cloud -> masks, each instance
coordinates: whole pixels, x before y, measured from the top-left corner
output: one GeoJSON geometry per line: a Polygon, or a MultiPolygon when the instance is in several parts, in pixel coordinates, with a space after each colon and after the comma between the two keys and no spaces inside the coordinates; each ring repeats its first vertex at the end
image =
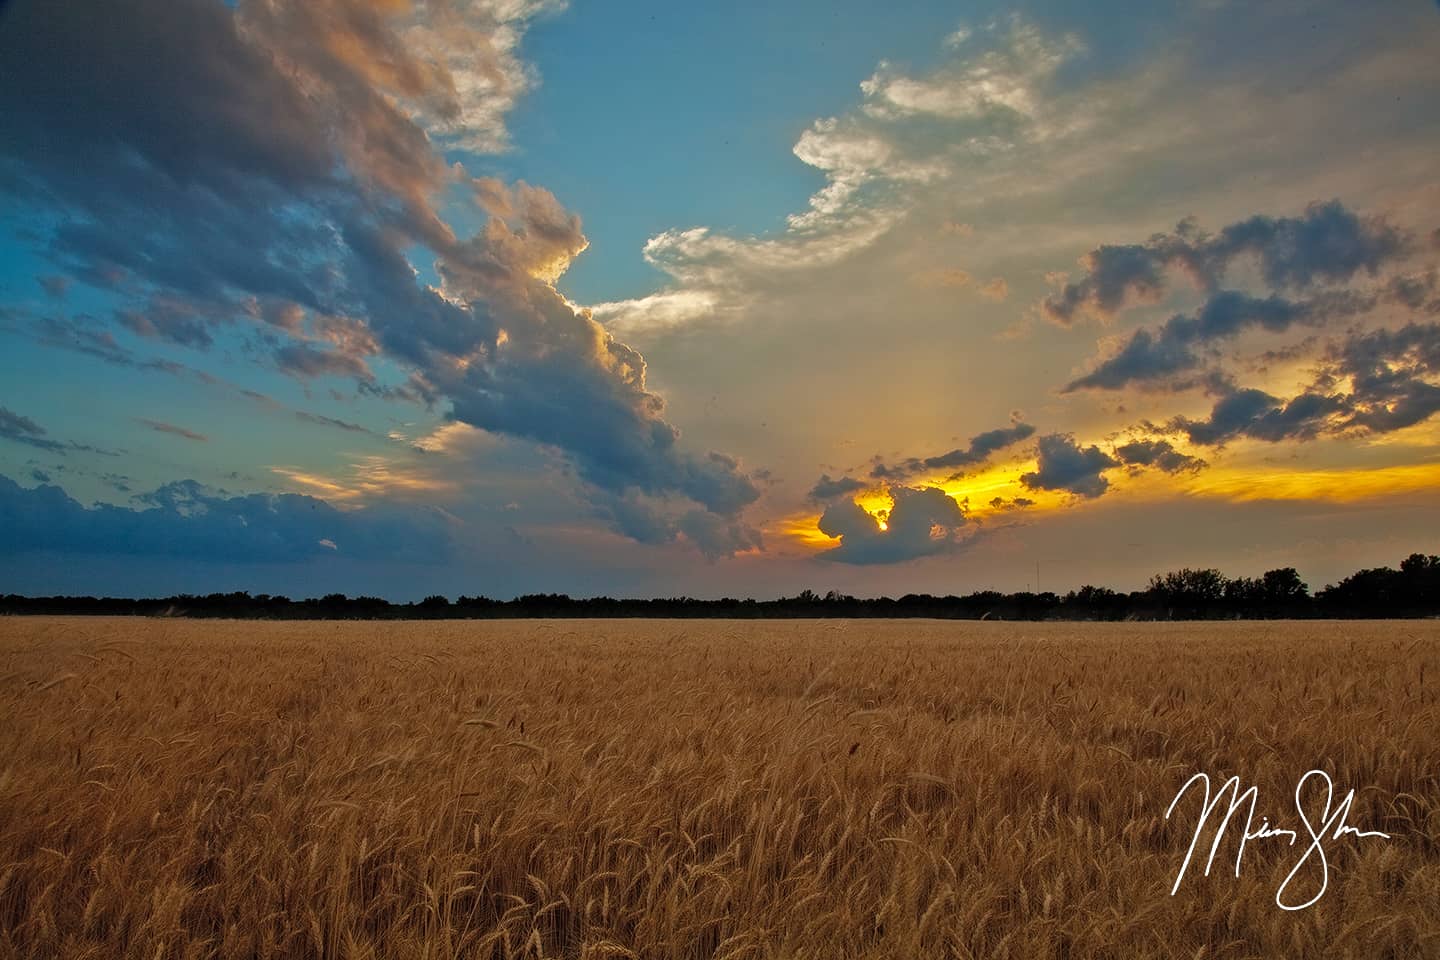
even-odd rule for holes
{"type": "Polygon", "coordinates": [[[843,477],[833,479],[827,474],[823,474],[809,492],[808,499],[814,502],[820,502],[855,493],[867,488],[868,484],[861,480],[855,478],[843,477]]]}
{"type": "Polygon", "coordinates": [[[363,360],[344,352],[314,346],[307,343],[288,343],[276,349],[273,354],[276,369],[301,379],[311,379],[323,376],[348,376],[363,380],[373,379],[371,372],[363,360]]]}
{"type": "Polygon", "coordinates": [[[603,494],[591,498],[592,505],[614,530],[638,542],[653,545],[668,544],[682,536],[698,549],[707,560],[714,560],[753,550],[763,550],[762,532],[741,521],[704,510],[692,509],[677,514],[664,503],[634,492],[623,494],[603,494]]]}
{"type": "Polygon", "coordinates": [[[1002,277],[997,276],[988,281],[979,288],[980,295],[997,302],[1007,300],[1009,293],[1009,287],[1007,281],[1002,277]]]}
{"type": "Polygon", "coordinates": [[[7,408],[0,407],[0,438],[54,452],[64,452],[66,445],[48,438],[46,430],[30,418],[15,413],[7,408]]]}
{"type": "Polygon", "coordinates": [[[592,316],[616,334],[679,328],[716,312],[718,302],[716,294],[704,291],[676,290],[628,300],[599,303],[591,306],[592,316]]]}
{"type": "Polygon", "coordinates": [[[1036,471],[1022,474],[1019,481],[1030,490],[1057,490],[1069,492],[1085,498],[1095,498],[1103,495],[1110,483],[1103,475],[1105,470],[1118,466],[1120,462],[1105,453],[1096,446],[1082,447],[1075,442],[1073,436],[1065,434],[1050,434],[1040,437],[1038,447],[1038,466],[1036,471]]]}
{"type": "Polygon", "coordinates": [[[925,116],[951,121],[968,121],[992,126],[1040,118],[1045,108],[1040,93],[1063,63],[1085,49],[1076,35],[1049,38],[1033,25],[1015,15],[1003,24],[992,25],[979,36],[974,32],[952,33],[945,46],[961,55],[926,78],[914,78],[896,71],[883,61],[872,76],[860,85],[865,95],[864,112],[871,117],[892,119],[925,116]],[[983,50],[981,44],[1003,30],[1005,42],[1001,46],[983,50]]]}
{"type": "Polygon", "coordinates": [[[913,488],[896,486],[889,489],[895,503],[885,516],[883,523],[852,501],[842,500],[831,504],[819,520],[819,529],[828,536],[841,539],[839,545],[820,554],[820,558],[851,564],[881,564],[898,563],[954,549],[961,542],[960,533],[966,522],[964,511],[958,503],[938,487],[913,488]]]}
{"type": "Polygon", "coordinates": [[[208,437],[190,430],[165,422],[142,418],[136,418],[137,422],[142,424],[155,431],[181,437],[195,442],[208,442],[208,437]]]}
{"type": "Polygon", "coordinates": [[[882,463],[876,465],[871,472],[871,476],[878,479],[899,479],[930,470],[950,470],[983,464],[994,454],[1033,435],[1036,429],[1028,423],[1016,422],[1009,427],[997,428],[973,436],[966,447],[957,448],[943,454],[926,458],[911,458],[895,466],[888,466],[882,463]]]}
{"type": "Polygon", "coordinates": [[[1252,328],[1281,334],[1296,325],[1315,326],[1364,313],[1377,305],[1376,296],[1349,291],[1326,292],[1308,300],[1291,300],[1278,295],[1261,298],[1228,289],[1214,294],[1194,315],[1176,314],[1154,331],[1144,328],[1135,331],[1112,355],[1101,361],[1088,373],[1067,383],[1062,392],[1090,389],[1116,390],[1133,385],[1179,390],[1201,383],[1212,385],[1224,379],[1214,373],[1194,375],[1205,363],[1197,348],[1206,344],[1235,337],[1252,328]]]}
{"type": "Polygon", "coordinates": [[[0,438],[54,453],[66,454],[72,451],[93,453],[106,456],[118,455],[113,451],[71,441],[58,441],[49,436],[48,431],[31,418],[16,413],[0,405],[0,438]]]}
{"type": "Polygon", "coordinates": [[[1353,333],[1343,341],[1331,345],[1327,354],[1328,370],[1323,385],[1341,378],[1349,378],[1351,390],[1348,400],[1349,416],[1343,426],[1375,433],[1385,433],[1415,425],[1440,412],[1440,387],[1431,381],[1440,376],[1440,324],[1412,324],[1393,330],[1384,329],[1353,333]]]}
{"type": "Polygon", "coordinates": [[[1440,413],[1440,386],[1433,382],[1440,374],[1440,324],[1411,324],[1401,328],[1355,331],[1328,346],[1316,382],[1287,401],[1255,388],[1233,388],[1217,401],[1208,417],[1200,421],[1177,416],[1166,428],[1186,434],[1194,444],[1218,445],[1243,437],[1272,443],[1309,440],[1322,435],[1383,434],[1413,426],[1440,413]]]}
{"type": "MultiPolygon", "coordinates": [[[[443,352],[440,344],[421,340],[412,350],[429,356],[426,377],[453,401],[453,417],[481,429],[521,437],[563,450],[573,458],[581,478],[610,497],[631,490],[652,497],[676,496],[691,500],[719,516],[732,519],[759,496],[759,489],[732,458],[717,452],[698,455],[680,450],[678,429],[663,418],[664,401],[646,388],[646,363],[640,354],[617,340],[586,311],[573,308],[555,289],[552,283],[587,244],[578,218],[564,210],[548,191],[522,183],[509,188],[486,180],[476,185],[492,215],[483,232],[451,249],[437,264],[447,296],[469,302],[472,315],[486,323],[472,325],[474,341],[467,353],[443,352]]],[[[407,330],[412,338],[424,331],[407,330]]]]}
{"type": "Polygon", "coordinates": [[[1158,302],[1168,287],[1167,271],[1178,268],[1203,290],[1213,290],[1224,278],[1231,265],[1244,256],[1256,260],[1266,284],[1273,290],[1308,290],[1320,283],[1344,283],[1360,273],[1376,276],[1384,266],[1400,260],[1411,248],[1411,237],[1379,216],[1362,217],[1346,208],[1339,200],[1311,203],[1299,217],[1254,216],[1228,225],[1215,235],[1202,232],[1194,220],[1183,220],[1172,233],[1156,234],[1142,244],[1101,245],[1080,259],[1085,271],[1079,280],[1068,283],[1040,303],[1042,314],[1057,324],[1068,325],[1083,313],[1107,320],[1133,304],[1158,302]]]}
{"type": "Polygon", "coordinates": [[[705,557],[712,560],[751,550],[763,550],[764,543],[759,531],[743,523],[730,520],[702,510],[689,510],[682,515],[678,524],[679,531],[698,548],[705,557]]]}
{"type": "Polygon", "coordinates": [[[162,340],[186,347],[208,349],[214,342],[210,327],[224,311],[203,310],[199,303],[189,303],[171,298],[153,298],[145,309],[123,309],[116,312],[117,321],[132,333],[145,338],[162,340]]]}
{"type": "Polygon", "coordinates": [[[1364,218],[1345,208],[1338,200],[1311,204],[1301,217],[1277,217],[1258,215],[1223,228],[1219,236],[1202,244],[1211,272],[1218,275],[1235,258],[1249,253],[1258,259],[1266,283],[1273,289],[1308,289],[1318,282],[1341,283],[1362,272],[1375,276],[1383,266],[1405,253],[1411,242],[1404,232],[1377,216],[1364,218]]]}
{"type": "MultiPolygon", "coordinates": [[[[794,143],[793,155],[826,178],[823,186],[811,196],[805,209],[788,215],[783,231],[766,236],[734,236],[703,226],[669,229],[650,238],[643,249],[645,260],[670,278],[670,285],[648,297],[605,304],[596,313],[617,330],[640,331],[671,328],[696,321],[744,317],[751,298],[777,284],[794,283],[806,273],[830,268],[874,246],[904,220],[918,194],[941,183],[969,161],[1005,154],[1017,144],[1051,139],[1069,122],[1046,98],[1062,65],[1083,51],[1075,36],[1048,37],[1025,19],[1011,16],[975,30],[965,43],[948,45],[945,63],[924,76],[911,76],[885,61],[861,85],[862,99],[856,110],[815,120],[794,143]]],[[[920,274],[922,282],[957,287],[969,279],[962,270],[920,274]]],[[[980,293],[1002,300],[1008,288],[992,279],[980,293]]],[[[948,235],[964,236],[973,231],[963,224],[949,224],[948,235]]]]}
{"type": "Polygon", "coordinates": [[[357,433],[373,434],[372,430],[359,424],[327,416],[312,413],[305,411],[297,410],[293,412],[297,419],[304,422],[330,427],[348,432],[357,433]]]}
{"type": "Polygon", "coordinates": [[[23,488],[7,477],[0,476],[0,526],[8,532],[0,541],[0,553],[15,555],[40,551],[65,555],[160,556],[215,563],[236,562],[255,563],[296,562],[332,554],[367,560],[403,560],[431,564],[446,562],[454,552],[452,522],[434,510],[376,505],[341,512],[323,500],[295,494],[223,496],[192,480],[177,481],[135,498],[135,508],[101,504],[87,508],[53,485],[23,488]]]}
{"type": "Polygon", "coordinates": [[[578,218],[542,187],[471,177],[438,148],[503,149],[503,115],[534,79],[515,54],[526,22],[558,4],[517,2],[436,3],[411,12],[358,0],[242,0],[234,10],[210,0],[124,0],[106,12],[112,27],[96,32],[89,13],[72,5],[27,4],[7,20],[0,47],[8,69],[0,106],[12,123],[1,151],[14,174],[0,184],[18,200],[59,215],[46,254],[78,277],[102,278],[125,303],[115,320],[136,335],[196,349],[211,348],[223,327],[249,323],[277,369],[299,378],[346,377],[376,396],[449,401],[454,419],[562,451],[596,497],[636,493],[668,502],[674,523],[696,506],[731,523],[760,493],[738,462],[724,454],[686,451],[646,380],[645,358],[559,294],[553,284],[587,244],[578,218]],[[458,189],[468,192],[471,212],[489,215],[475,236],[458,237],[437,206],[458,189]],[[410,376],[403,386],[378,383],[367,359],[380,354],[410,376]],[[432,254],[440,284],[424,283],[409,258],[418,250],[432,254]]]}
{"type": "Polygon", "coordinates": [[[1115,447],[1114,455],[1123,463],[1136,466],[1154,467],[1166,473],[1195,472],[1207,466],[1205,460],[1177,451],[1168,440],[1140,439],[1115,447]]]}
{"type": "Polygon", "coordinates": [[[1171,424],[1171,429],[1183,431],[1192,443],[1203,445],[1220,445],[1241,436],[1275,443],[1284,440],[1308,440],[1333,427],[1332,419],[1348,407],[1346,397],[1306,392],[1286,402],[1256,388],[1236,389],[1216,402],[1207,420],[1176,418],[1171,424]]]}
{"type": "Polygon", "coordinates": [[[30,332],[36,342],[42,345],[93,357],[114,366],[187,378],[200,383],[210,384],[218,382],[216,378],[200,370],[172,360],[161,358],[145,359],[120,343],[111,332],[100,327],[95,319],[84,313],[72,317],[58,316],[46,316],[33,319],[30,332]]]}

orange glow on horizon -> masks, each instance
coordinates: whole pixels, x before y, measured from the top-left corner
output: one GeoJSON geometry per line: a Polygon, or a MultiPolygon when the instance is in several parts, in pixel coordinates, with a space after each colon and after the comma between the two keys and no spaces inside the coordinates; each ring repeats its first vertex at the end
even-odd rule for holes
{"type": "MultiPolygon", "coordinates": [[[[1440,462],[1369,468],[1330,468],[1278,470],[1252,466],[1212,466],[1195,473],[1168,475],[1151,470],[1132,477],[1119,468],[1108,472],[1112,487],[1106,496],[1157,502],[1192,497],[1239,502],[1266,500],[1304,500],[1348,504],[1390,496],[1420,493],[1440,489],[1440,462]]],[[[1032,462],[987,468],[974,475],[959,478],[910,481],[909,486],[938,486],[963,505],[966,497],[970,500],[967,516],[981,521],[988,516],[1013,513],[1017,518],[1085,504],[1062,492],[1029,490],[1018,481],[1021,474],[1036,469],[1032,462]],[[1017,496],[1034,502],[1022,510],[1006,504],[991,506],[996,496],[1011,502],[1017,496]]],[[[777,532],[784,538],[812,550],[831,549],[840,542],[818,530],[820,514],[798,513],[781,519],[777,532]]],[[[894,501],[887,490],[879,488],[858,493],[853,501],[873,517],[883,530],[894,501]]]]}

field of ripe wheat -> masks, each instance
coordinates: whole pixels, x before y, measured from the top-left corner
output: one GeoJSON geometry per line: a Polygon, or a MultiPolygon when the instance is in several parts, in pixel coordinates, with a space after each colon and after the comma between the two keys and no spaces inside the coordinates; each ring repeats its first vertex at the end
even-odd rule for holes
{"type": "MultiPolygon", "coordinates": [[[[583,622],[303,623],[3,618],[0,635],[0,957],[747,958],[1440,957],[1440,623],[1078,624],[630,621],[583,622]],[[1341,793],[1356,788],[1349,824],[1391,834],[1326,843],[1328,889],[1309,909],[1282,911],[1274,895],[1302,851],[1272,837],[1248,844],[1237,879],[1233,827],[1208,878],[1194,865],[1173,897],[1170,888],[1196,828],[1200,797],[1189,796],[1166,821],[1166,806],[1191,774],[1240,775],[1273,825],[1295,826],[1294,783],[1311,767],[1327,770],[1341,793]]],[[[1300,900],[1318,887],[1323,871],[1313,857],[1290,888],[1300,900]]]]}

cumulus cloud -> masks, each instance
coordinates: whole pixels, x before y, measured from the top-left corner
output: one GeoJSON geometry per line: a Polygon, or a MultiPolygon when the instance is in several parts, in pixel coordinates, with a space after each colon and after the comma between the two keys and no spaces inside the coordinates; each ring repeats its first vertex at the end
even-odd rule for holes
{"type": "Polygon", "coordinates": [[[1272,290],[1308,290],[1321,283],[1341,283],[1363,273],[1373,276],[1408,252],[1413,239],[1381,216],[1362,216],[1335,200],[1311,203],[1299,217],[1255,216],[1226,226],[1217,234],[1204,233],[1193,220],[1182,221],[1172,233],[1157,234],[1142,244],[1101,245],[1081,258],[1082,276],[1041,301],[1041,312],[1054,322],[1067,326],[1083,313],[1107,320],[1132,304],[1157,302],[1168,288],[1168,271],[1180,270],[1203,290],[1214,290],[1237,260],[1251,257],[1258,265],[1265,282],[1272,290]]]}
{"type": "Polygon", "coordinates": [[[1207,466],[1206,461],[1175,449],[1169,441],[1158,439],[1139,439],[1117,446],[1114,452],[1116,457],[1125,464],[1143,467],[1154,467],[1166,473],[1195,472],[1207,466]]]}
{"type": "Polygon", "coordinates": [[[1261,299],[1239,291],[1228,290],[1215,293],[1195,314],[1176,314],[1155,330],[1141,328],[1130,335],[1113,354],[1099,362],[1090,372],[1073,380],[1063,388],[1063,393],[1086,389],[1116,390],[1133,385],[1179,390],[1203,383],[1213,385],[1223,379],[1213,371],[1196,374],[1206,361],[1199,351],[1204,345],[1235,337],[1252,328],[1281,334],[1296,325],[1316,326],[1367,312],[1377,304],[1378,297],[1353,291],[1331,291],[1306,300],[1292,300],[1276,294],[1261,299]]]}
{"type": "Polygon", "coordinates": [[[97,31],[84,4],[25,4],[10,13],[0,39],[7,75],[0,99],[7,121],[0,188],[20,201],[63,213],[46,252],[72,276],[104,283],[127,302],[115,319],[134,334],[197,349],[210,348],[220,327],[243,323],[258,327],[275,367],[298,378],[345,377],[375,396],[450,402],[456,420],[558,449],[597,497],[641,494],[667,503],[672,527],[697,506],[731,524],[760,491],[732,457],[685,451],[659,397],[647,388],[644,358],[559,294],[553,284],[587,244],[578,218],[543,187],[478,178],[445,161],[437,144],[492,150],[504,147],[503,115],[533,80],[515,55],[526,22],[557,4],[533,2],[432,3],[415,9],[351,0],[242,0],[234,9],[208,0],[124,0],[106,10],[107,30],[97,31]],[[488,218],[475,236],[458,237],[437,204],[458,186],[488,218]],[[378,354],[398,363],[411,378],[401,385],[378,383],[367,359],[378,354]],[[417,249],[432,253],[440,285],[425,284],[409,259],[417,249]]]}
{"type": "Polygon", "coordinates": [[[867,488],[868,484],[864,481],[849,477],[832,478],[827,474],[823,474],[809,492],[808,499],[813,502],[821,502],[859,492],[867,488]]]}
{"type": "Polygon", "coordinates": [[[853,564],[882,564],[903,562],[953,549],[961,542],[961,530],[966,524],[965,512],[956,501],[938,487],[914,488],[897,486],[889,489],[895,503],[881,521],[850,500],[842,500],[831,504],[820,518],[819,529],[828,536],[839,539],[841,544],[819,555],[824,559],[853,564]]]}
{"type": "Polygon", "coordinates": [[[33,552],[114,556],[160,556],[208,562],[296,562],[331,554],[366,560],[390,559],[426,563],[444,563],[454,553],[453,522],[436,510],[378,505],[342,511],[319,499],[295,494],[224,496],[192,480],[176,481],[136,498],[134,508],[102,504],[87,508],[54,486],[23,487],[0,475],[0,525],[7,533],[0,541],[0,552],[11,555],[33,552]]]}
{"type": "Polygon", "coordinates": [[[1170,427],[1184,432],[1192,444],[1217,445],[1242,437],[1274,442],[1311,439],[1335,425],[1334,418],[1348,407],[1346,397],[1306,392],[1286,401],[1254,388],[1235,389],[1217,402],[1205,420],[1175,418],[1170,427]]]}
{"type": "Polygon", "coordinates": [[[634,492],[620,494],[601,492],[590,500],[598,515],[607,520],[612,529],[638,542],[652,545],[672,543],[682,536],[708,559],[713,560],[752,550],[761,550],[764,546],[762,532],[741,520],[704,510],[692,509],[678,513],[662,502],[634,492]]]}
{"type": "Polygon", "coordinates": [[[1098,498],[1108,489],[1109,481],[1103,475],[1105,470],[1119,466],[1119,462],[1096,446],[1082,447],[1069,434],[1050,434],[1039,438],[1037,470],[1020,475],[1020,482],[1031,490],[1055,490],[1069,492],[1085,498],[1098,498]]]}
{"type": "Polygon", "coordinates": [[[1412,324],[1393,330],[1384,329],[1353,333],[1342,341],[1331,345],[1327,353],[1328,369],[1320,385],[1327,385],[1337,380],[1348,379],[1351,390],[1348,398],[1349,416],[1344,425],[1369,432],[1384,433],[1415,425],[1440,412],[1440,387],[1432,381],[1440,377],[1440,324],[1412,324]]]}
{"type": "Polygon", "coordinates": [[[1433,382],[1440,377],[1440,324],[1411,324],[1401,328],[1354,331],[1327,347],[1320,374],[1310,387],[1286,400],[1254,388],[1234,388],[1219,399],[1205,420],[1176,417],[1167,428],[1187,435],[1193,443],[1216,446],[1241,437],[1274,443],[1290,440],[1305,441],[1320,436],[1353,433],[1383,434],[1413,426],[1440,413],[1440,386],[1433,382]]]}
{"type": "Polygon", "coordinates": [[[712,560],[751,550],[763,549],[763,539],[759,531],[742,522],[727,519],[703,510],[689,510],[681,516],[678,523],[678,530],[699,549],[703,555],[712,560]]]}
{"type": "Polygon", "coordinates": [[[954,449],[946,453],[926,458],[910,458],[897,465],[891,466],[881,463],[876,465],[871,472],[872,477],[879,479],[901,479],[927,470],[952,470],[980,465],[1001,450],[1027,439],[1036,432],[1032,425],[1017,421],[1008,427],[998,428],[983,432],[971,438],[967,446],[954,449]]]}

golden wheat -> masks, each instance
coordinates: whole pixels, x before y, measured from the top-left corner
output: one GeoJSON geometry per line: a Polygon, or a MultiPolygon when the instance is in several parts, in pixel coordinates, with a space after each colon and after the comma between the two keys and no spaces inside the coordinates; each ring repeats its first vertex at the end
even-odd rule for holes
{"type": "Polygon", "coordinates": [[[289,623],[12,618],[0,625],[0,955],[19,957],[749,958],[1440,957],[1440,714],[1436,705],[1440,624],[1035,624],[900,622],[585,622],[289,623]],[[1191,773],[1236,774],[1259,786],[1262,808],[1284,816],[1298,775],[1315,766],[1357,792],[1350,822],[1395,838],[1331,844],[1331,889],[1309,910],[1282,912],[1272,898],[1297,854],[1285,846],[1251,844],[1238,879],[1223,854],[1208,879],[1195,868],[1173,896],[1169,892],[1194,824],[1163,817],[1171,797],[1191,773]]]}

